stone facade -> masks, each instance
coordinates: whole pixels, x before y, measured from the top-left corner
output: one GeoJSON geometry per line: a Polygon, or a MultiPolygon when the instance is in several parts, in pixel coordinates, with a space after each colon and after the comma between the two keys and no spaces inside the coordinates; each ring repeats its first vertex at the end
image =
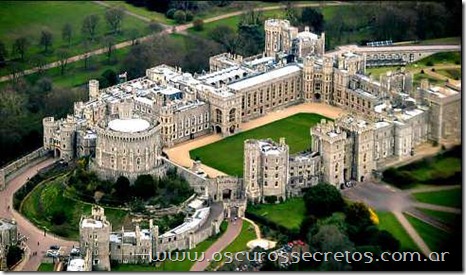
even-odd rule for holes
{"type": "Polygon", "coordinates": [[[263,202],[266,197],[273,196],[277,199],[286,200],[286,187],[288,183],[289,153],[289,148],[283,137],[278,144],[271,140],[245,140],[244,145],[244,183],[247,196],[249,200],[263,202]]]}
{"type": "Polygon", "coordinates": [[[7,250],[9,246],[18,244],[17,243],[17,236],[18,238],[17,226],[16,222],[13,220],[9,220],[5,218],[0,218],[0,246],[3,246],[7,250]]]}
{"type": "Polygon", "coordinates": [[[79,230],[80,240],[80,247],[84,255],[82,255],[90,261],[85,264],[89,267],[92,266],[92,270],[101,271],[110,271],[110,248],[109,250],[110,233],[112,229],[111,223],[107,220],[102,207],[97,206],[93,206],[91,215],[89,217],[83,216],[81,217],[79,230]]]}

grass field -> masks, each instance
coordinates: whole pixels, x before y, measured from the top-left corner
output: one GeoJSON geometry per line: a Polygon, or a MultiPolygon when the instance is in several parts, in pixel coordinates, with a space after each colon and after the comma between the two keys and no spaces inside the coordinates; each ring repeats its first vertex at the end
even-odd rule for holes
{"type": "Polygon", "coordinates": [[[309,131],[310,127],[318,123],[324,117],[317,114],[300,113],[266,125],[244,132],[235,135],[221,140],[217,142],[190,151],[191,159],[200,159],[202,163],[224,172],[230,175],[242,176],[243,172],[243,155],[244,141],[247,139],[258,139],[271,138],[276,141],[281,137],[286,137],[286,142],[290,148],[290,154],[297,153],[309,149],[311,143],[309,131]]]}
{"type": "MultiPolygon", "coordinates": [[[[39,184],[25,199],[21,205],[20,212],[39,228],[45,228],[56,235],[71,239],[77,240],[79,236],[79,223],[81,215],[86,213],[90,214],[91,210],[91,204],[86,204],[82,202],[71,199],[65,196],[65,186],[62,184],[67,175],[62,175],[55,179],[49,180],[39,184]],[[66,221],[60,225],[53,224],[51,221],[52,215],[58,211],[63,211],[67,216],[66,221]]],[[[112,224],[113,228],[120,228],[124,220],[127,215],[127,211],[109,208],[105,208],[105,213],[108,219],[112,224]]]]}
{"type": "MultiPolygon", "coordinates": [[[[204,27],[202,31],[196,31],[191,28],[188,29],[188,33],[194,34],[195,35],[199,35],[205,38],[209,38],[209,33],[216,27],[220,25],[225,25],[231,27],[235,32],[237,31],[237,27],[240,22],[241,18],[241,16],[233,16],[231,17],[230,17],[215,21],[207,23],[204,24],[204,27]]],[[[272,10],[268,11],[263,11],[264,20],[272,18],[284,18],[284,11],[282,10],[272,10]]]]}
{"type": "Polygon", "coordinates": [[[462,193],[460,188],[457,189],[437,191],[435,192],[415,193],[413,194],[414,198],[420,202],[434,204],[443,206],[461,208],[462,204],[462,193]]]}
{"type": "Polygon", "coordinates": [[[409,215],[405,215],[405,216],[421,237],[427,245],[432,251],[442,251],[442,247],[443,249],[447,248],[441,245],[451,236],[449,234],[426,223],[416,218],[409,215]]]}
{"type": "Polygon", "coordinates": [[[253,225],[251,224],[247,221],[243,220],[243,223],[241,231],[237,238],[229,245],[222,251],[224,252],[237,253],[237,252],[246,251],[250,249],[246,246],[248,242],[257,238],[254,229],[253,225]]]}
{"type": "Polygon", "coordinates": [[[45,272],[49,272],[54,271],[54,264],[52,263],[41,263],[37,271],[45,272]]]}
{"type": "Polygon", "coordinates": [[[283,226],[289,229],[294,230],[299,230],[302,222],[305,216],[305,210],[304,200],[301,198],[293,198],[279,204],[261,204],[252,206],[248,206],[247,212],[250,212],[259,216],[262,216],[270,221],[283,226]]]}
{"type": "Polygon", "coordinates": [[[444,212],[421,208],[418,208],[419,210],[432,217],[433,217],[442,222],[449,225],[453,225],[456,223],[460,224],[461,219],[461,215],[459,214],[444,212]]]}
{"type": "Polygon", "coordinates": [[[400,241],[400,245],[401,249],[414,251],[418,251],[418,247],[404,229],[393,214],[389,212],[383,212],[377,211],[377,215],[379,218],[379,224],[378,226],[380,230],[385,230],[391,233],[394,237],[400,241]]]}
{"type": "MultiPolygon", "coordinates": [[[[159,266],[139,265],[121,264],[112,269],[112,271],[132,271],[136,272],[141,271],[179,271],[177,272],[189,271],[194,264],[194,262],[188,260],[182,261],[173,261],[167,260],[158,265],[159,266]]],[[[226,230],[228,224],[224,221],[221,225],[221,233],[202,242],[196,246],[196,248],[187,251],[187,253],[193,253],[192,259],[196,253],[197,251],[197,255],[201,256],[201,252],[205,252],[217,239],[221,237],[226,230]]]]}
{"type": "MultiPolygon", "coordinates": [[[[58,60],[56,55],[57,49],[67,49],[71,55],[76,55],[93,49],[102,48],[101,38],[109,33],[109,29],[105,20],[104,15],[106,8],[91,2],[71,1],[20,1],[4,1],[0,3],[0,40],[5,43],[6,48],[10,50],[15,39],[22,36],[28,37],[30,46],[25,57],[27,59],[34,55],[42,55],[47,63],[58,60]],[[97,36],[95,42],[90,42],[86,49],[83,42],[86,40],[81,31],[82,22],[85,17],[91,14],[98,14],[100,19],[97,26],[97,36]],[[43,55],[43,49],[39,44],[40,33],[44,29],[48,29],[53,35],[53,42],[52,51],[43,55]],[[63,26],[67,23],[71,23],[73,30],[73,34],[70,48],[68,42],[63,40],[61,33],[63,26]]],[[[149,33],[146,22],[131,16],[125,16],[122,22],[122,33],[114,36],[116,43],[130,39],[131,31],[137,29],[141,36],[149,33]]],[[[8,74],[8,66],[0,70],[0,75],[8,74]]],[[[28,61],[20,63],[22,68],[26,68],[31,66],[28,61]]]]}
{"type": "Polygon", "coordinates": [[[436,70],[436,72],[445,76],[452,79],[457,80],[461,80],[461,69],[444,69],[440,70],[436,70]]]}

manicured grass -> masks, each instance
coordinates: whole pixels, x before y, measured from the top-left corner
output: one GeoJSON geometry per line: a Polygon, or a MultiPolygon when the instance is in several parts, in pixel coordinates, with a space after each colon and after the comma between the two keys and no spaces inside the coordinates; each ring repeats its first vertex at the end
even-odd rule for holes
{"type": "MultiPolygon", "coordinates": [[[[27,218],[39,228],[45,228],[50,232],[70,239],[77,240],[79,236],[79,223],[81,214],[91,214],[91,204],[89,204],[74,200],[66,196],[65,187],[62,182],[66,180],[66,175],[62,175],[54,179],[47,180],[40,184],[26,197],[21,206],[20,211],[27,218]],[[53,214],[58,211],[63,211],[67,216],[66,221],[60,225],[53,224],[51,220],[53,214]]],[[[110,208],[105,208],[105,213],[108,219],[112,224],[113,228],[121,228],[124,220],[127,215],[126,211],[110,208]]]]}
{"type": "MultiPolygon", "coordinates": [[[[138,265],[122,264],[112,268],[112,271],[174,271],[181,272],[185,271],[189,271],[194,264],[194,262],[188,260],[180,261],[174,261],[166,260],[157,266],[143,265],[138,265]]],[[[224,221],[220,227],[220,232],[218,235],[211,237],[197,245],[194,249],[189,250],[185,253],[193,253],[192,257],[193,259],[196,252],[199,257],[202,257],[201,252],[204,252],[220,238],[226,230],[228,223],[224,221]]]]}
{"type": "Polygon", "coordinates": [[[451,174],[461,171],[461,159],[456,158],[452,157],[448,157],[446,158],[439,158],[434,161],[428,163],[428,165],[421,167],[417,167],[417,169],[410,171],[412,176],[418,181],[425,181],[439,175],[440,172],[451,174]]]}
{"type": "Polygon", "coordinates": [[[460,188],[457,189],[437,191],[436,192],[414,193],[413,195],[417,201],[425,203],[433,204],[450,207],[461,208],[462,204],[462,193],[460,188]]]}
{"type": "Polygon", "coordinates": [[[461,216],[460,214],[438,211],[422,208],[418,208],[419,210],[432,217],[444,223],[449,225],[453,225],[456,223],[460,223],[461,221],[461,216]]]}
{"type": "Polygon", "coordinates": [[[394,237],[400,241],[400,248],[404,250],[419,251],[417,246],[393,214],[389,212],[385,212],[377,211],[377,215],[379,218],[379,224],[378,226],[380,230],[385,230],[391,233],[394,237]]]}
{"type": "Polygon", "coordinates": [[[420,41],[417,43],[415,44],[424,45],[435,45],[444,44],[448,45],[453,44],[461,44],[461,37],[447,37],[445,38],[441,38],[425,40],[420,41]]]}
{"type": "Polygon", "coordinates": [[[444,64],[461,64],[461,52],[440,52],[438,53],[437,53],[422,59],[417,62],[418,64],[426,66],[430,62],[435,65],[444,64]]]}
{"type": "Polygon", "coordinates": [[[243,223],[241,231],[237,238],[229,245],[222,251],[224,252],[237,253],[237,252],[246,251],[250,249],[246,246],[248,242],[257,238],[255,232],[253,225],[251,224],[247,221],[243,220],[243,223]]]}
{"type": "Polygon", "coordinates": [[[383,67],[376,67],[366,68],[366,74],[369,75],[373,76],[373,79],[377,81],[379,81],[381,75],[382,75],[388,72],[388,71],[395,72],[400,68],[402,67],[400,66],[385,66],[383,67]]]}
{"type": "Polygon", "coordinates": [[[289,229],[294,230],[299,230],[301,223],[305,216],[305,210],[304,200],[301,198],[293,198],[279,204],[261,204],[252,206],[248,206],[247,211],[259,216],[262,216],[270,221],[283,226],[289,229]]]}
{"type": "Polygon", "coordinates": [[[154,11],[151,11],[144,7],[138,7],[122,1],[106,1],[104,2],[113,6],[117,6],[121,5],[122,6],[128,11],[133,13],[147,18],[163,24],[170,25],[175,25],[176,23],[173,19],[169,19],[162,13],[154,11]]]}
{"type": "MultiPolygon", "coordinates": [[[[67,1],[5,1],[0,3],[0,40],[5,43],[6,48],[10,51],[13,43],[16,38],[23,36],[27,37],[30,41],[30,46],[25,57],[27,59],[34,55],[42,55],[47,63],[58,60],[56,54],[58,49],[65,49],[69,51],[71,56],[76,55],[94,49],[102,47],[101,39],[110,32],[104,16],[106,8],[93,2],[67,1]],[[91,14],[97,14],[100,19],[97,26],[97,34],[96,41],[89,43],[89,47],[85,48],[83,43],[86,39],[81,30],[82,22],[85,17],[91,14]],[[52,51],[43,55],[43,49],[39,44],[40,33],[44,29],[48,29],[53,35],[53,40],[52,51]],[[67,41],[63,41],[61,33],[63,26],[67,23],[71,24],[73,29],[73,35],[70,48],[67,41]]],[[[116,42],[126,41],[130,39],[131,31],[136,28],[141,36],[145,35],[149,33],[146,22],[131,16],[125,16],[122,22],[122,32],[114,37],[116,42]]],[[[8,74],[8,66],[0,70],[0,75],[8,74]]],[[[28,62],[19,63],[22,68],[32,67],[28,62]]]]}
{"type": "Polygon", "coordinates": [[[436,70],[436,72],[445,76],[452,79],[457,80],[461,80],[461,69],[457,68],[459,69],[452,69],[436,70]]]}
{"type": "Polygon", "coordinates": [[[286,142],[290,148],[290,154],[298,153],[310,148],[311,140],[309,132],[311,127],[317,124],[324,117],[317,114],[300,113],[275,122],[226,138],[214,143],[190,151],[191,160],[199,158],[202,162],[207,165],[231,175],[242,176],[243,172],[243,155],[244,141],[247,139],[260,139],[271,138],[276,141],[281,137],[286,137],[286,142]]]}
{"type": "Polygon", "coordinates": [[[413,78],[413,86],[414,88],[419,87],[422,79],[428,79],[430,84],[439,85],[441,85],[445,83],[444,79],[439,79],[426,74],[416,73],[413,78]]]}
{"type": "MultiPolygon", "coordinates": [[[[230,17],[215,21],[207,23],[204,24],[204,27],[202,31],[196,31],[191,28],[188,29],[188,32],[194,35],[199,35],[205,38],[209,38],[209,33],[218,26],[223,25],[225,25],[231,27],[235,32],[237,31],[237,27],[240,22],[241,18],[241,16],[234,16],[230,17]]],[[[284,18],[285,15],[283,10],[271,10],[269,11],[264,11],[263,14],[264,20],[266,20],[272,18],[284,18]]]]}
{"type": "Polygon", "coordinates": [[[449,234],[426,223],[414,217],[405,214],[405,216],[421,237],[427,245],[432,251],[442,251],[442,247],[444,249],[447,247],[441,245],[450,238],[449,234]]]}
{"type": "Polygon", "coordinates": [[[48,272],[54,271],[54,264],[52,263],[41,263],[37,271],[48,272]]]}

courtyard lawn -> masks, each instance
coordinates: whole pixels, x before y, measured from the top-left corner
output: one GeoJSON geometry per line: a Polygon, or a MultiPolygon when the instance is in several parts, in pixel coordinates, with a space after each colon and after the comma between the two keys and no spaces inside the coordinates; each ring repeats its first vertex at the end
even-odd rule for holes
{"type": "Polygon", "coordinates": [[[461,223],[461,216],[460,214],[452,213],[445,212],[432,210],[431,209],[417,208],[421,211],[427,215],[428,215],[448,225],[456,225],[461,223]]]}
{"type": "Polygon", "coordinates": [[[248,206],[247,211],[258,216],[261,216],[268,220],[277,224],[285,227],[291,230],[299,230],[302,222],[305,216],[305,210],[304,200],[301,198],[293,198],[279,204],[264,204],[254,205],[248,206]]]}
{"type": "Polygon", "coordinates": [[[405,216],[427,245],[432,251],[441,251],[447,247],[441,245],[449,239],[451,235],[424,222],[414,217],[405,214],[405,216]]]}
{"type": "Polygon", "coordinates": [[[243,174],[243,155],[244,141],[248,139],[260,139],[271,138],[278,142],[280,137],[286,137],[286,142],[290,148],[290,154],[294,154],[309,149],[311,143],[310,132],[310,128],[318,123],[324,117],[318,114],[300,113],[248,131],[231,136],[214,143],[190,151],[190,155],[191,159],[200,159],[202,163],[233,176],[237,176],[241,177],[243,174]]]}
{"type": "Polygon", "coordinates": [[[54,264],[52,263],[41,263],[37,271],[44,272],[49,272],[54,271],[54,264]]]}
{"type": "Polygon", "coordinates": [[[177,23],[172,19],[170,19],[166,17],[163,13],[148,10],[146,7],[138,7],[130,4],[123,1],[105,1],[106,3],[111,5],[114,6],[122,6],[128,11],[138,15],[142,16],[159,23],[169,25],[174,25],[177,23]]]}
{"type": "MultiPolygon", "coordinates": [[[[112,271],[132,271],[136,272],[149,271],[179,271],[177,272],[189,271],[194,264],[194,262],[189,260],[179,261],[173,261],[167,260],[158,265],[159,266],[141,265],[121,264],[116,266],[112,268],[112,271]]],[[[211,237],[197,245],[194,249],[188,250],[187,253],[193,253],[192,258],[194,258],[196,254],[195,253],[201,257],[201,252],[204,252],[220,238],[226,230],[228,223],[225,221],[223,221],[220,227],[220,232],[218,235],[211,237]]]]}
{"type": "Polygon", "coordinates": [[[414,193],[413,195],[415,199],[421,202],[426,203],[444,206],[450,207],[461,208],[462,204],[462,193],[460,187],[457,188],[459,189],[445,190],[433,192],[414,193]]]}
{"type": "MultiPolygon", "coordinates": [[[[91,214],[91,204],[84,203],[80,201],[76,201],[65,196],[65,187],[62,182],[66,179],[66,175],[62,175],[54,179],[45,181],[41,183],[35,188],[31,192],[23,201],[20,208],[20,212],[39,228],[44,228],[48,231],[60,236],[70,239],[75,240],[79,239],[79,222],[82,214],[91,214]],[[66,215],[62,224],[53,224],[52,217],[59,211],[66,215]]],[[[122,224],[128,213],[126,211],[112,208],[105,208],[105,213],[108,219],[112,224],[113,228],[121,228],[122,224]]]]}
{"type": "MultiPolygon", "coordinates": [[[[43,56],[47,63],[59,60],[56,54],[58,49],[65,49],[69,51],[71,56],[102,47],[101,39],[110,32],[106,21],[104,15],[106,8],[92,2],[68,1],[4,1],[0,3],[0,40],[5,43],[5,47],[9,50],[11,49],[15,39],[23,36],[29,39],[29,45],[25,58],[25,62],[20,62],[19,65],[23,69],[31,66],[27,59],[36,55],[43,56]],[[95,42],[90,42],[88,48],[85,47],[83,42],[86,40],[81,31],[82,22],[85,17],[92,14],[96,14],[100,17],[97,27],[97,36],[95,42]],[[43,53],[43,49],[39,44],[40,34],[43,29],[47,29],[52,33],[53,37],[51,50],[46,54],[43,53]],[[68,42],[63,40],[61,34],[63,26],[68,23],[71,24],[73,31],[71,44],[68,48],[68,42]]],[[[131,16],[126,15],[122,22],[121,33],[115,36],[115,42],[119,42],[130,40],[132,30],[137,29],[141,37],[149,33],[146,22],[131,16]]],[[[9,65],[0,70],[0,75],[4,75],[8,73],[9,65]]]]}
{"type": "Polygon", "coordinates": [[[379,218],[379,224],[378,226],[380,230],[385,230],[391,233],[394,237],[400,241],[400,247],[402,250],[419,251],[417,246],[396,218],[393,213],[387,212],[377,211],[377,215],[379,218]]]}

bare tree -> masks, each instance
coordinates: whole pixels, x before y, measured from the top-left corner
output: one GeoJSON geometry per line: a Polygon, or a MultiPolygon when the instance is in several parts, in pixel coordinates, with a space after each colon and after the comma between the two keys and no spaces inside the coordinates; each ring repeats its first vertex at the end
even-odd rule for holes
{"type": "Polygon", "coordinates": [[[37,68],[38,75],[43,73],[45,69],[45,65],[47,64],[46,59],[42,56],[44,55],[35,55],[31,57],[30,63],[33,67],[37,68]]]}
{"type": "Polygon", "coordinates": [[[61,75],[64,75],[66,67],[68,63],[68,59],[70,55],[68,50],[62,49],[61,50],[57,52],[57,57],[58,55],[59,60],[58,62],[60,67],[60,71],[61,75]]]}
{"type": "Polygon", "coordinates": [[[87,35],[92,41],[94,41],[97,30],[97,28],[99,21],[100,20],[98,15],[94,14],[90,15],[88,15],[84,20],[82,26],[82,31],[83,35],[87,35]]]}
{"type": "Polygon", "coordinates": [[[6,49],[5,45],[1,40],[0,42],[0,67],[4,66],[6,63],[6,58],[8,57],[8,53],[6,49]]]}
{"type": "Polygon", "coordinates": [[[29,42],[27,38],[25,37],[20,37],[16,39],[13,45],[13,50],[12,48],[13,55],[19,55],[21,60],[24,60],[25,55],[27,50],[29,46],[29,42]]]}
{"type": "Polygon", "coordinates": [[[105,13],[105,18],[112,32],[116,34],[120,31],[120,28],[125,12],[124,8],[120,6],[116,7],[113,7],[108,9],[105,13]]]}
{"type": "Polygon", "coordinates": [[[40,44],[40,45],[44,47],[44,52],[47,53],[50,46],[52,46],[53,36],[53,34],[48,30],[45,29],[41,31],[40,44]]]}
{"type": "Polygon", "coordinates": [[[111,57],[115,46],[115,42],[114,38],[110,36],[106,36],[103,42],[106,49],[107,59],[109,62],[111,57]]]}
{"type": "Polygon", "coordinates": [[[70,46],[73,33],[73,29],[71,24],[69,23],[67,23],[63,26],[62,31],[62,39],[68,43],[68,47],[70,46]]]}

